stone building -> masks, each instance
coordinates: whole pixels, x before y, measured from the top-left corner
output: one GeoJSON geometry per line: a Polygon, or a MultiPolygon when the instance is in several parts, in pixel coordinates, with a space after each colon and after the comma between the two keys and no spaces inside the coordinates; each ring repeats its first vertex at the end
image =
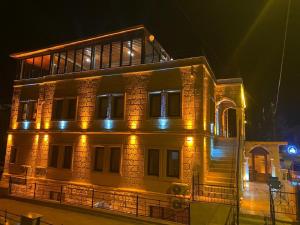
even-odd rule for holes
{"type": "MultiPolygon", "coordinates": [[[[244,117],[245,101],[242,80],[238,78],[217,80],[205,57],[186,58],[173,60],[150,33],[142,25],[132,28],[32,51],[13,54],[11,56],[20,62],[20,73],[14,84],[11,118],[4,172],[4,179],[8,181],[9,177],[20,179],[24,178],[29,183],[79,185],[109,190],[130,191],[145,193],[172,193],[171,187],[175,184],[184,186],[192,190],[193,177],[197,174],[197,184],[234,184],[236,163],[235,157],[238,152],[237,139],[244,140],[244,117]]],[[[53,200],[54,191],[49,190],[48,197],[53,200]]]]}

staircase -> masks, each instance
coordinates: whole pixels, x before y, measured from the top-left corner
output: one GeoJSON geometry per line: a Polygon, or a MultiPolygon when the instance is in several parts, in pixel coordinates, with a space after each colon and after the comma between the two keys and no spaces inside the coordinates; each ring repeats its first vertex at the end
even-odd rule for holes
{"type": "Polygon", "coordinates": [[[201,184],[198,191],[199,195],[198,199],[204,201],[217,202],[229,204],[235,203],[236,197],[236,189],[235,191],[236,183],[236,151],[238,147],[237,144],[237,139],[233,138],[220,138],[220,137],[214,140],[214,146],[211,150],[208,167],[208,171],[206,171],[205,178],[205,183],[201,184]]]}

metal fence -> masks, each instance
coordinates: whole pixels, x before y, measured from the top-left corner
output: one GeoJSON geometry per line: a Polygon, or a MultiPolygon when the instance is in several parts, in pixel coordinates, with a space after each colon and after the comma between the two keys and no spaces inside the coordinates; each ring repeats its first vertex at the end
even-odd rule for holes
{"type": "Polygon", "coordinates": [[[161,195],[163,196],[156,195],[154,196],[124,191],[101,190],[84,186],[69,184],[60,184],[36,182],[27,182],[24,184],[10,182],[10,195],[49,201],[61,204],[79,206],[89,208],[109,210],[133,215],[140,217],[149,217],[171,221],[184,224],[189,224],[190,204],[189,199],[181,197],[169,195],[161,195]]]}
{"type": "MultiPolygon", "coordinates": [[[[15,225],[19,225],[21,222],[21,215],[10,212],[9,212],[6,210],[0,210],[0,224],[7,225],[5,224],[15,225]]],[[[40,223],[40,225],[52,225],[54,224],[41,220],[40,223]]]]}

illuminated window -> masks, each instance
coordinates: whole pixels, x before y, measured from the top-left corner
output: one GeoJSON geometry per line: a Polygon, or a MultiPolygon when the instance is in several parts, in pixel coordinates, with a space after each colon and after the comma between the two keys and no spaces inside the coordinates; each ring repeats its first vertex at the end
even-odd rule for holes
{"type": "Polygon", "coordinates": [[[75,52],[75,72],[80,72],[82,69],[82,63],[83,55],[82,53],[83,49],[77,49],[75,52]]]}
{"type": "Polygon", "coordinates": [[[121,47],[121,43],[119,42],[114,42],[112,43],[111,60],[111,67],[119,67],[120,65],[120,57],[121,47]]]}
{"type": "Polygon", "coordinates": [[[59,53],[54,53],[52,56],[52,61],[51,74],[55,74],[57,73],[58,63],[59,57],[59,53]]]}
{"type": "Polygon", "coordinates": [[[94,60],[93,65],[93,69],[98,69],[100,68],[101,58],[101,45],[97,45],[95,46],[94,47],[94,55],[93,62],[94,60]]]}
{"type": "Polygon", "coordinates": [[[167,176],[170,177],[174,177],[179,178],[180,164],[180,160],[179,151],[177,150],[167,150],[167,176]]]}
{"type": "Polygon", "coordinates": [[[18,117],[18,121],[34,121],[36,120],[37,106],[37,102],[35,101],[27,101],[23,102],[20,102],[19,110],[18,113],[19,113],[18,117]]]}
{"type": "Polygon", "coordinates": [[[66,146],[64,147],[63,156],[63,163],[62,168],[67,169],[71,169],[72,161],[73,150],[72,146],[66,146]]]}
{"type": "Polygon", "coordinates": [[[49,167],[58,168],[59,151],[59,146],[57,145],[52,145],[50,150],[50,154],[49,167]]]}
{"type": "Polygon", "coordinates": [[[26,79],[30,78],[31,76],[31,70],[33,66],[33,58],[29,58],[25,60],[23,60],[23,78],[26,79]]]}
{"type": "Polygon", "coordinates": [[[61,52],[59,55],[58,71],[56,72],[59,74],[63,74],[65,72],[66,56],[66,52],[61,52]]]}
{"type": "Polygon", "coordinates": [[[110,172],[115,173],[119,173],[120,169],[121,153],[121,149],[118,147],[112,147],[110,150],[110,172]]]}
{"type": "Polygon", "coordinates": [[[149,98],[150,96],[150,107],[149,114],[150,112],[150,117],[160,117],[161,115],[161,93],[150,93],[149,98]]]}
{"type": "Polygon", "coordinates": [[[132,44],[132,48],[131,55],[132,59],[131,61],[131,65],[137,65],[141,64],[141,39],[133,39],[132,44]]]}
{"type": "Polygon", "coordinates": [[[95,157],[94,166],[94,170],[99,171],[103,171],[104,165],[104,147],[96,147],[95,150],[95,157]]]}
{"type": "Polygon", "coordinates": [[[85,49],[84,47],[83,54],[83,65],[82,70],[85,71],[90,70],[91,68],[91,61],[92,51],[91,47],[86,47],[85,49]]]}
{"type": "Polygon", "coordinates": [[[39,57],[35,57],[34,60],[31,73],[31,77],[35,78],[39,77],[41,73],[41,68],[42,58],[41,56],[39,57]]]}
{"type": "Polygon", "coordinates": [[[44,55],[42,59],[42,76],[49,75],[50,65],[50,59],[51,59],[50,55],[44,55]]]}
{"type": "Polygon", "coordinates": [[[13,147],[11,147],[10,159],[10,163],[14,164],[15,163],[17,162],[17,152],[18,152],[16,147],[11,146],[13,147]]]}
{"type": "Polygon", "coordinates": [[[127,41],[123,41],[122,56],[122,65],[128,66],[129,64],[130,66],[130,62],[131,52],[132,51],[131,48],[132,42],[129,40],[127,41]]]}
{"type": "Polygon", "coordinates": [[[157,176],[159,176],[159,150],[157,149],[149,149],[148,152],[148,175],[157,176]]]}
{"type": "Polygon", "coordinates": [[[74,66],[74,50],[71,50],[67,51],[66,67],[66,73],[70,73],[73,72],[74,66]]]}
{"type": "Polygon", "coordinates": [[[102,57],[102,61],[101,68],[106,68],[110,67],[110,49],[111,45],[110,44],[106,44],[103,46],[102,57]]]}

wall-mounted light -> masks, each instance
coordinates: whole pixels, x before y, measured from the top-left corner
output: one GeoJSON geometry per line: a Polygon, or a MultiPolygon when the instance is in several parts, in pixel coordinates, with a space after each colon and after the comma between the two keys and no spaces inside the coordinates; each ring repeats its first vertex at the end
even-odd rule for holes
{"type": "Polygon", "coordinates": [[[297,148],[295,146],[291,145],[292,146],[288,146],[287,150],[288,154],[293,155],[297,154],[297,148]]]}
{"type": "Polygon", "coordinates": [[[25,130],[29,129],[30,123],[29,121],[24,121],[23,124],[23,129],[27,129],[25,130]]]}
{"type": "Polygon", "coordinates": [[[49,138],[48,134],[45,134],[43,138],[44,142],[48,142],[49,138]]]}
{"type": "Polygon", "coordinates": [[[104,122],[104,128],[109,130],[110,129],[114,128],[113,127],[113,121],[109,119],[105,119],[104,122]]]}
{"type": "Polygon", "coordinates": [[[188,146],[192,146],[194,142],[194,138],[192,136],[188,136],[186,139],[186,141],[188,146]]]}
{"type": "Polygon", "coordinates": [[[67,121],[59,121],[59,127],[61,130],[65,129],[67,125],[67,121]]]}
{"type": "Polygon", "coordinates": [[[159,129],[167,129],[169,125],[169,123],[168,119],[164,118],[160,118],[158,121],[158,125],[159,129]]]}

